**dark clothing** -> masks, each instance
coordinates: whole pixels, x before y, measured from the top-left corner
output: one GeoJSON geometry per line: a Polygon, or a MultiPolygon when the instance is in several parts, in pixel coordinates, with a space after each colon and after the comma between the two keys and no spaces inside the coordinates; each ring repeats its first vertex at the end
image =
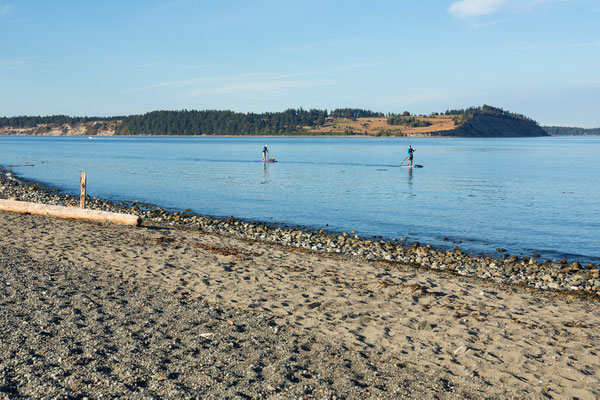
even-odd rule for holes
{"type": "Polygon", "coordinates": [[[412,166],[413,160],[413,154],[415,150],[411,147],[409,147],[408,150],[408,155],[409,153],[408,159],[409,157],[408,164],[412,166]]]}

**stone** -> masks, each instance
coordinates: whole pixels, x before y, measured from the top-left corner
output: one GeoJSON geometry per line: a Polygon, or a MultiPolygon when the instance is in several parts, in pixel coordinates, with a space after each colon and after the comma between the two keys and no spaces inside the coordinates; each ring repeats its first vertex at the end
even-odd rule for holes
{"type": "Polygon", "coordinates": [[[417,329],[420,330],[430,330],[432,329],[432,325],[429,322],[425,321],[420,321],[417,325],[417,329]]]}
{"type": "Polygon", "coordinates": [[[571,279],[571,285],[576,286],[578,286],[582,284],[584,280],[584,278],[583,276],[578,274],[578,275],[573,276],[571,279]]]}
{"type": "Polygon", "coordinates": [[[569,264],[569,268],[573,271],[577,271],[581,270],[581,266],[580,263],[576,262],[569,264]]]}

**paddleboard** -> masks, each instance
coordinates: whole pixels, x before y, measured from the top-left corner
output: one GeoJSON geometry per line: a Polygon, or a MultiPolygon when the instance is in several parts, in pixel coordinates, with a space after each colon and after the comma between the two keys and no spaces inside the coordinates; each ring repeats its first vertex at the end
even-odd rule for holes
{"type": "Polygon", "coordinates": [[[414,168],[423,168],[423,166],[421,165],[416,165],[410,166],[406,165],[402,165],[399,167],[414,168]]]}
{"type": "Polygon", "coordinates": [[[259,162],[268,163],[266,162],[273,163],[278,162],[274,159],[269,159],[267,160],[262,160],[257,162],[259,162]]]}

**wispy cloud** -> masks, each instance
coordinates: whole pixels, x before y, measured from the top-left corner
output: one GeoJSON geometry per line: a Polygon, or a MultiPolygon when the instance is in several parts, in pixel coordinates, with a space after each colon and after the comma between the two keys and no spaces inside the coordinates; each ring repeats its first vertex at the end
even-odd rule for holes
{"type": "Polygon", "coordinates": [[[465,18],[469,17],[487,15],[497,12],[508,0],[457,0],[448,9],[449,13],[457,17],[465,18]]]}
{"type": "Polygon", "coordinates": [[[589,48],[600,47],[600,41],[594,42],[567,43],[552,44],[524,46],[507,48],[510,50],[519,51],[528,51],[526,52],[545,50],[565,50],[570,49],[589,48]]]}
{"type": "Polygon", "coordinates": [[[311,80],[292,80],[265,79],[261,80],[218,85],[204,88],[197,89],[191,92],[192,97],[208,94],[228,94],[249,92],[272,93],[291,88],[301,88],[325,86],[335,84],[334,81],[325,79],[311,80]]]}
{"type": "Polygon", "coordinates": [[[152,68],[159,67],[175,69],[199,69],[208,67],[208,64],[170,64],[159,62],[147,62],[147,63],[136,65],[136,67],[141,68],[152,68]]]}
{"type": "Polygon", "coordinates": [[[473,29],[479,29],[488,27],[500,24],[505,22],[509,20],[508,18],[504,18],[504,19],[493,20],[489,21],[472,23],[470,26],[473,29]]]}
{"type": "Polygon", "coordinates": [[[139,88],[128,90],[128,94],[140,91],[160,89],[173,90],[187,90],[190,96],[194,97],[206,94],[222,94],[245,93],[272,93],[287,89],[326,86],[336,84],[335,76],[330,76],[333,74],[380,65],[380,63],[363,63],[334,67],[318,71],[293,72],[284,74],[262,73],[247,73],[234,75],[211,77],[205,77],[193,79],[165,81],[139,88]]]}
{"type": "Polygon", "coordinates": [[[14,6],[11,4],[3,6],[0,7],[0,15],[4,15],[8,13],[14,6]]]}
{"type": "Polygon", "coordinates": [[[156,62],[147,62],[149,63],[140,64],[136,65],[136,67],[141,68],[152,68],[157,66],[161,64],[158,63],[156,62]]]}
{"type": "Polygon", "coordinates": [[[38,58],[38,56],[27,56],[29,57],[13,58],[6,58],[4,59],[0,58],[0,69],[7,70],[14,70],[21,69],[26,67],[30,64],[32,60],[38,58]]]}
{"type": "Polygon", "coordinates": [[[544,4],[573,2],[577,0],[455,0],[448,9],[448,12],[455,17],[466,19],[481,17],[497,13],[505,9],[517,12],[529,12],[544,4]]]}

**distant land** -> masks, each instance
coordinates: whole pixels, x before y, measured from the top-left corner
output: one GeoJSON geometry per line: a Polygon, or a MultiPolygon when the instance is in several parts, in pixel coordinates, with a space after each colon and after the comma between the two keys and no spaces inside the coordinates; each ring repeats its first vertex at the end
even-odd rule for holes
{"type": "Polygon", "coordinates": [[[551,135],[554,136],[595,136],[600,135],[600,128],[593,128],[589,129],[574,127],[547,126],[543,126],[543,129],[551,135]]]}
{"type": "Polygon", "coordinates": [[[436,112],[426,115],[413,115],[407,111],[397,114],[376,112],[368,110],[352,108],[336,109],[332,111],[320,110],[289,109],[283,112],[241,113],[231,111],[209,110],[154,111],[139,115],[108,117],[31,116],[5,117],[0,118],[0,135],[94,136],[145,135],[249,135],[281,136],[288,135],[303,136],[348,135],[414,137],[528,137],[556,135],[586,135],[599,134],[600,129],[590,129],[555,127],[542,127],[535,121],[525,116],[487,105],[482,106],[436,112]]]}

